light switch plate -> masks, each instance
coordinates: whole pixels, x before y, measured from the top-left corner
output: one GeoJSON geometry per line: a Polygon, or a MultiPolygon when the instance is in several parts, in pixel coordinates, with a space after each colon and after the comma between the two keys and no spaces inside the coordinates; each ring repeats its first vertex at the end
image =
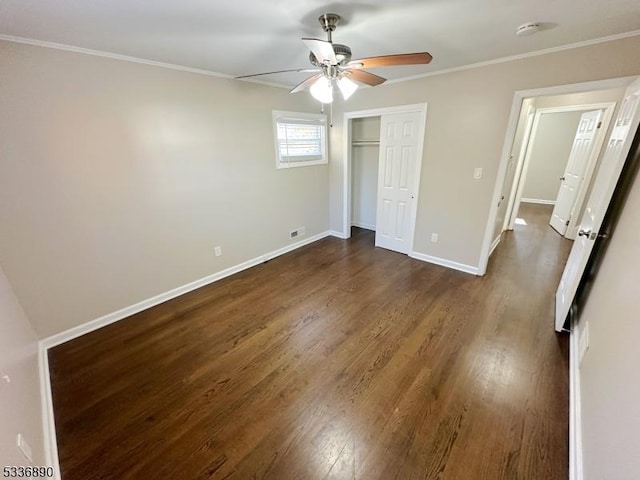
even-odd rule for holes
{"type": "Polygon", "coordinates": [[[478,167],[474,169],[473,178],[477,180],[481,179],[482,178],[483,170],[481,167],[478,167]]]}

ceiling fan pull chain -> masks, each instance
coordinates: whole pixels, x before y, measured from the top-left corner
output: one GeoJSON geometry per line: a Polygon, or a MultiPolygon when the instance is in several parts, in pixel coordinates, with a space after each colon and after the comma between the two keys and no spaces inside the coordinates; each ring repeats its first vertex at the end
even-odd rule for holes
{"type": "Polygon", "coordinates": [[[329,118],[329,127],[332,128],[333,126],[333,103],[329,104],[330,111],[329,118]]]}

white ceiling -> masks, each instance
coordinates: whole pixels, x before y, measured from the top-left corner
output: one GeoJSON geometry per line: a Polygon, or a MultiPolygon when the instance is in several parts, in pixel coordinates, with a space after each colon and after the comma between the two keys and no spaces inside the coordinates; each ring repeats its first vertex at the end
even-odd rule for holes
{"type": "MultiPolygon", "coordinates": [[[[354,58],[407,52],[428,51],[435,57],[431,65],[377,69],[372,71],[392,80],[623,33],[640,30],[640,0],[365,0],[335,3],[314,0],[0,0],[0,35],[16,36],[130,56],[235,76],[284,69],[309,67],[308,52],[300,40],[303,36],[326,38],[316,18],[322,13],[338,13],[345,18],[334,34],[334,42],[346,44],[352,48],[354,58]],[[546,29],[531,37],[515,37],[516,26],[529,21],[542,22],[546,29]]],[[[267,81],[293,86],[306,77],[304,73],[260,77],[267,81]]]]}

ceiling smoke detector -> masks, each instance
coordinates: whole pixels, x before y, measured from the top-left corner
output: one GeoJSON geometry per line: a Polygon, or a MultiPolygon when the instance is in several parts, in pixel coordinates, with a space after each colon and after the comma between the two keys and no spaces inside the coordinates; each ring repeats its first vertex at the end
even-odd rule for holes
{"type": "Polygon", "coordinates": [[[536,33],[541,30],[541,24],[534,22],[528,22],[517,27],[516,32],[516,36],[527,36],[532,35],[536,33]]]}

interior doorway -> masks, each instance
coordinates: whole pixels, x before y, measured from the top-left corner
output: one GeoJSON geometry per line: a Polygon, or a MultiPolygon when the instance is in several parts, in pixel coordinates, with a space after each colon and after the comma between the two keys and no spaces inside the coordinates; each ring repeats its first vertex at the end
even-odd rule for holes
{"type": "MultiPolygon", "coordinates": [[[[571,240],[575,239],[578,221],[582,212],[584,199],[588,191],[616,104],[615,102],[540,108],[533,107],[534,98],[522,106],[532,127],[526,127],[522,139],[511,190],[512,197],[505,213],[504,223],[498,235],[507,230],[513,230],[522,202],[553,206],[548,223],[560,234],[571,240]]],[[[520,118],[526,118],[523,111],[520,118]]]]}
{"type": "MultiPolygon", "coordinates": [[[[478,268],[478,275],[485,275],[491,252],[498,246],[508,223],[507,207],[512,208],[511,199],[515,202],[514,179],[520,173],[516,167],[520,159],[521,147],[527,148],[523,141],[528,127],[532,128],[533,117],[537,109],[550,107],[584,105],[618,102],[613,115],[617,118],[620,103],[628,86],[637,78],[634,76],[542,88],[515,92],[505,136],[500,162],[489,213],[478,268]],[[522,109],[527,106],[533,108],[533,115],[529,115],[531,109],[522,109]]],[[[609,138],[612,129],[611,125],[605,138],[609,138]]],[[[598,175],[598,163],[594,175],[598,175]]],[[[577,216],[578,223],[582,214],[577,216]]]]}
{"type": "Polygon", "coordinates": [[[345,113],[344,118],[344,171],[343,237],[350,238],[352,226],[376,231],[375,242],[376,246],[406,254],[412,253],[416,217],[427,109],[426,103],[345,113]]]}

